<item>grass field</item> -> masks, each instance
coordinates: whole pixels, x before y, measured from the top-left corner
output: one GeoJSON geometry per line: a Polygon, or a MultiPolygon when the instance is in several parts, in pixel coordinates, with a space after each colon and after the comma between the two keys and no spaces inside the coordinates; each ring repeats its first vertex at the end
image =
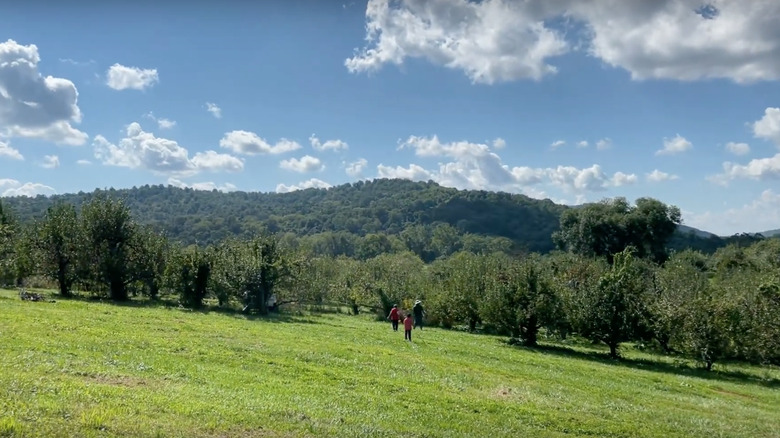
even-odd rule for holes
{"type": "Polygon", "coordinates": [[[366,316],[294,313],[258,318],[219,312],[193,312],[165,306],[121,305],[82,300],[22,302],[14,291],[0,291],[0,436],[60,436],[255,437],[317,436],[496,437],[502,436],[707,437],[780,437],[780,370],[728,364],[709,374],[670,360],[627,348],[625,361],[610,361],[590,345],[533,350],[506,345],[502,338],[436,329],[414,330],[414,344],[403,341],[403,334],[366,316]]]}

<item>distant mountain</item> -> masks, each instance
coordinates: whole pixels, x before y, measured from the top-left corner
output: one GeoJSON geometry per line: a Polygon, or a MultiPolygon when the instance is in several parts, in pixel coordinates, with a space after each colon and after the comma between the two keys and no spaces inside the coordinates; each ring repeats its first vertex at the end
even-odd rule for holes
{"type": "MultiPolygon", "coordinates": [[[[503,239],[510,241],[515,251],[548,252],[555,248],[550,235],[559,229],[560,215],[570,207],[515,194],[447,188],[432,182],[416,182],[394,179],[380,179],[346,184],[326,189],[309,189],[286,193],[235,192],[202,191],[157,185],[117,190],[113,189],[49,196],[4,198],[3,203],[14,211],[22,222],[42,217],[47,208],[55,202],[64,201],[78,206],[100,194],[124,199],[137,220],[165,232],[173,239],[186,244],[211,244],[232,236],[247,236],[262,230],[299,236],[322,236],[323,245],[344,246],[345,242],[376,234],[399,237],[411,249],[412,241],[447,242],[453,232],[462,236],[469,235],[488,240],[503,239]]],[[[761,237],[742,235],[725,238],[681,224],[668,244],[669,249],[679,250],[692,248],[709,254],[731,242],[748,243],[761,237]]]]}
{"type": "Polygon", "coordinates": [[[770,237],[780,237],[780,229],[775,229],[773,230],[764,231],[759,233],[758,233],[765,237],[769,238],[770,237]]]}
{"type": "Polygon", "coordinates": [[[708,239],[714,237],[718,237],[716,234],[708,232],[692,227],[685,225],[680,224],[678,227],[678,231],[685,234],[692,233],[697,236],[703,238],[708,239]]]}

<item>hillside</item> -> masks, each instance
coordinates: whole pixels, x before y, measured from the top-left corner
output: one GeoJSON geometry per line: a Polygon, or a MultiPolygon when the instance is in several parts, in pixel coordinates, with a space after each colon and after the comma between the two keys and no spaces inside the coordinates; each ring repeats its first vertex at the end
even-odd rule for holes
{"type": "MultiPolygon", "coordinates": [[[[40,217],[53,202],[63,201],[79,205],[98,194],[106,194],[124,199],[137,219],[167,233],[172,239],[187,243],[211,244],[233,235],[246,235],[262,230],[306,236],[328,233],[343,233],[360,236],[376,233],[395,235],[418,226],[428,227],[423,231],[428,232],[437,224],[449,224],[460,233],[510,239],[517,249],[544,252],[554,249],[551,234],[558,229],[560,214],[569,207],[556,204],[549,200],[539,200],[516,194],[462,190],[443,187],[433,182],[379,179],[342,185],[328,189],[311,189],[279,194],[275,193],[199,191],[159,185],[117,190],[113,189],[33,198],[16,197],[3,200],[24,222],[40,217]]],[[[679,249],[691,247],[710,253],[731,241],[688,227],[683,227],[670,243],[670,248],[679,249]]]]}
{"type": "Polygon", "coordinates": [[[607,360],[601,348],[588,344],[549,345],[538,349],[512,347],[498,337],[437,329],[414,330],[413,343],[403,341],[403,334],[366,316],[286,312],[263,319],[218,312],[194,312],[145,304],[119,306],[101,302],[58,299],[56,303],[20,301],[14,291],[0,291],[0,370],[0,436],[320,437],[385,436],[422,437],[526,436],[543,437],[701,437],[720,436],[757,438],[775,436],[780,427],[780,396],[777,370],[739,365],[722,366],[712,373],[692,369],[684,361],[642,353],[627,347],[624,361],[607,360]]]}

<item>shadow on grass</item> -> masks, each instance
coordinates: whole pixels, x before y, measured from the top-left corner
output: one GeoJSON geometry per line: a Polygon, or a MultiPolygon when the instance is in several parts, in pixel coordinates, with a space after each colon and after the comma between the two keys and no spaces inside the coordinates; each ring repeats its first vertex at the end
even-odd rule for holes
{"type": "MultiPolygon", "coordinates": [[[[85,295],[74,295],[70,297],[63,297],[59,295],[51,295],[55,298],[65,301],[79,301],[91,303],[103,303],[120,307],[137,308],[157,308],[203,314],[218,314],[246,320],[280,323],[317,324],[314,318],[308,316],[298,309],[285,309],[275,312],[270,312],[264,315],[256,313],[246,313],[235,307],[212,305],[207,304],[200,308],[194,309],[181,306],[177,298],[161,297],[153,299],[147,298],[133,298],[123,301],[116,301],[105,297],[85,295]]],[[[310,313],[318,313],[314,311],[310,313]]]]}
{"type": "Polygon", "coordinates": [[[637,358],[628,358],[612,359],[606,352],[592,351],[581,351],[565,346],[548,344],[529,347],[518,345],[512,346],[530,352],[591,361],[610,365],[655,372],[694,377],[710,380],[726,381],[736,383],[748,383],[773,388],[780,388],[780,380],[775,378],[766,379],[752,374],[734,370],[722,371],[718,370],[708,371],[704,369],[684,364],[673,363],[637,358]]]}

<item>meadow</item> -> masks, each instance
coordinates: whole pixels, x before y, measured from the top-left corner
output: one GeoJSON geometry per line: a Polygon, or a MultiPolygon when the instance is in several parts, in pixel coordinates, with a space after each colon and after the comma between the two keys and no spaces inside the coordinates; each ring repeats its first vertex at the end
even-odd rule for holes
{"type": "Polygon", "coordinates": [[[246,437],[353,436],[461,437],[533,436],[538,437],[780,437],[780,369],[719,362],[710,373],[685,360],[653,354],[625,344],[621,361],[608,359],[603,348],[586,342],[546,343],[535,349],[509,345],[505,338],[434,328],[415,330],[412,344],[372,316],[290,309],[264,318],[213,310],[194,311],[150,302],[111,303],[94,300],[55,298],[53,303],[20,301],[16,291],[0,291],[0,436],[246,437]]]}

